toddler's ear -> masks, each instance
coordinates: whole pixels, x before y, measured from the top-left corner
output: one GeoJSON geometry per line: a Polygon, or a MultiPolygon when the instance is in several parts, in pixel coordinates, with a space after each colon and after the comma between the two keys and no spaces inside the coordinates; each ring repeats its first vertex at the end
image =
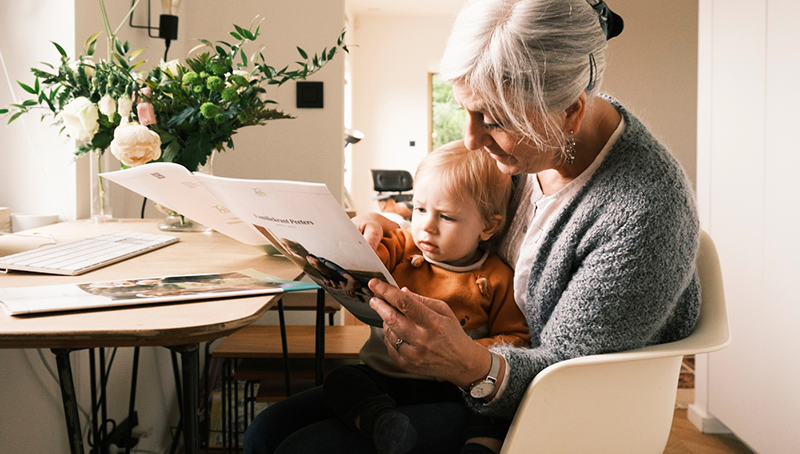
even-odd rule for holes
{"type": "Polygon", "coordinates": [[[485,221],[484,230],[481,232],[480,237],[481,241],[488,241],[498,230],[503,220],[503,216],[499,214],[495,214],[485,221]]]}

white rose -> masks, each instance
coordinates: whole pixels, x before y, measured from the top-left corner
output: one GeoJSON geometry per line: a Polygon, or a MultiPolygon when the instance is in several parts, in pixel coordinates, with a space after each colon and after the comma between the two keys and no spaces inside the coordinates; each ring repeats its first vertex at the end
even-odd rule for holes
{"type": "Polygon", "coordinates": [[[65,125],[66,132],[68,136],[78,140],[86,141],[90,140],[99,129],[98,119],[99,115],[97,108],[87,97],[80,97],[73,100],[64,107],[63,111],[58,114],[58,118],[62,120],[65,125]]]}
{"type": "Polygon", "coordinates": [[[126,95],[122,95],[118,100],[118,105],[117,110],[122,118],[128,118],[132,110],[132,100],[130,96],[126,95]]]}
{"type": "Polygon", "coordinates": [[[103,96],[98,104],[98,107],[101,113],[102,113],[108,117],[112,117],[115,112],[117,108],[116,103],[112,97],[108,94],[103,96]]]}
{"type": "Polygon", "coordinates": [[[110,149],[114,156],[127,166],[137,166],[159,158],[161,154],[160,146],[161,142],[160,136],[146,127],[141,125],[136,122],[128,122],[124,121],[116,129],[114,133],[114,138],[110,145],[110,149]]]}
{"type": "Polygon", "coordinates": [[[176,78],[179,73],[180,64],[179,60],[175,59],[168,62],[164,62],[163,59],[159,64],[159,68],[163,71],[168,73],[172,76],[176,78]]]}

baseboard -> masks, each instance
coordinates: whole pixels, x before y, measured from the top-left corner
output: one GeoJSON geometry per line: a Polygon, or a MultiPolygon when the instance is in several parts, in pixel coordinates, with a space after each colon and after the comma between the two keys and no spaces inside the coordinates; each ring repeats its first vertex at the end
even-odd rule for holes
{"type": "Polygon", "coordinates": [[[703,433],[708,434],[729,434],[733,432],[726,427],[723,423],[700,407],[694,404],[688,406],[687,416],[688,420],[703,433]]]}

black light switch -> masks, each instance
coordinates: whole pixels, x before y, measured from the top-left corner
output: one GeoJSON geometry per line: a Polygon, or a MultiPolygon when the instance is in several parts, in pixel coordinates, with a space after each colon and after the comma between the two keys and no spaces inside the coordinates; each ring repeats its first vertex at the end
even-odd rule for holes
{"type": "Polygon", "coordinates": [[[296,108],[323,108],[323,82],[317,81],[298,81],[296,84],[296,108]]]}

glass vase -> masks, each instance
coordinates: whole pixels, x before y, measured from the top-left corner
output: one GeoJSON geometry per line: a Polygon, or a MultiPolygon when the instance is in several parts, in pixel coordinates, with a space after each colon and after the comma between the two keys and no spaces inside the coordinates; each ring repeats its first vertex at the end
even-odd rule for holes
{"type": "Polygon", "coordinates": [[[110,184],[99,175],[104,171],[103,152],[97,149],[90,152],[90,189],[91,195],[90,220],[95,223],[102,223],[111,222],[113,219],[110,200],[110,184]]]}
{"type": "MultiPolygon", "coordinates": [[[[198,222],[192,220],[179,213],[164,206],[154,203],[155,208],[168,216],[157,225],[160,230],[176,232],[207,232],[212,230],[212,229],[198,222]]],[[[197,172],[213,175],[213,161],[216,151],[212,151],[212,154],[208,156],[205,165],[198,166],[197,172]]]]}

